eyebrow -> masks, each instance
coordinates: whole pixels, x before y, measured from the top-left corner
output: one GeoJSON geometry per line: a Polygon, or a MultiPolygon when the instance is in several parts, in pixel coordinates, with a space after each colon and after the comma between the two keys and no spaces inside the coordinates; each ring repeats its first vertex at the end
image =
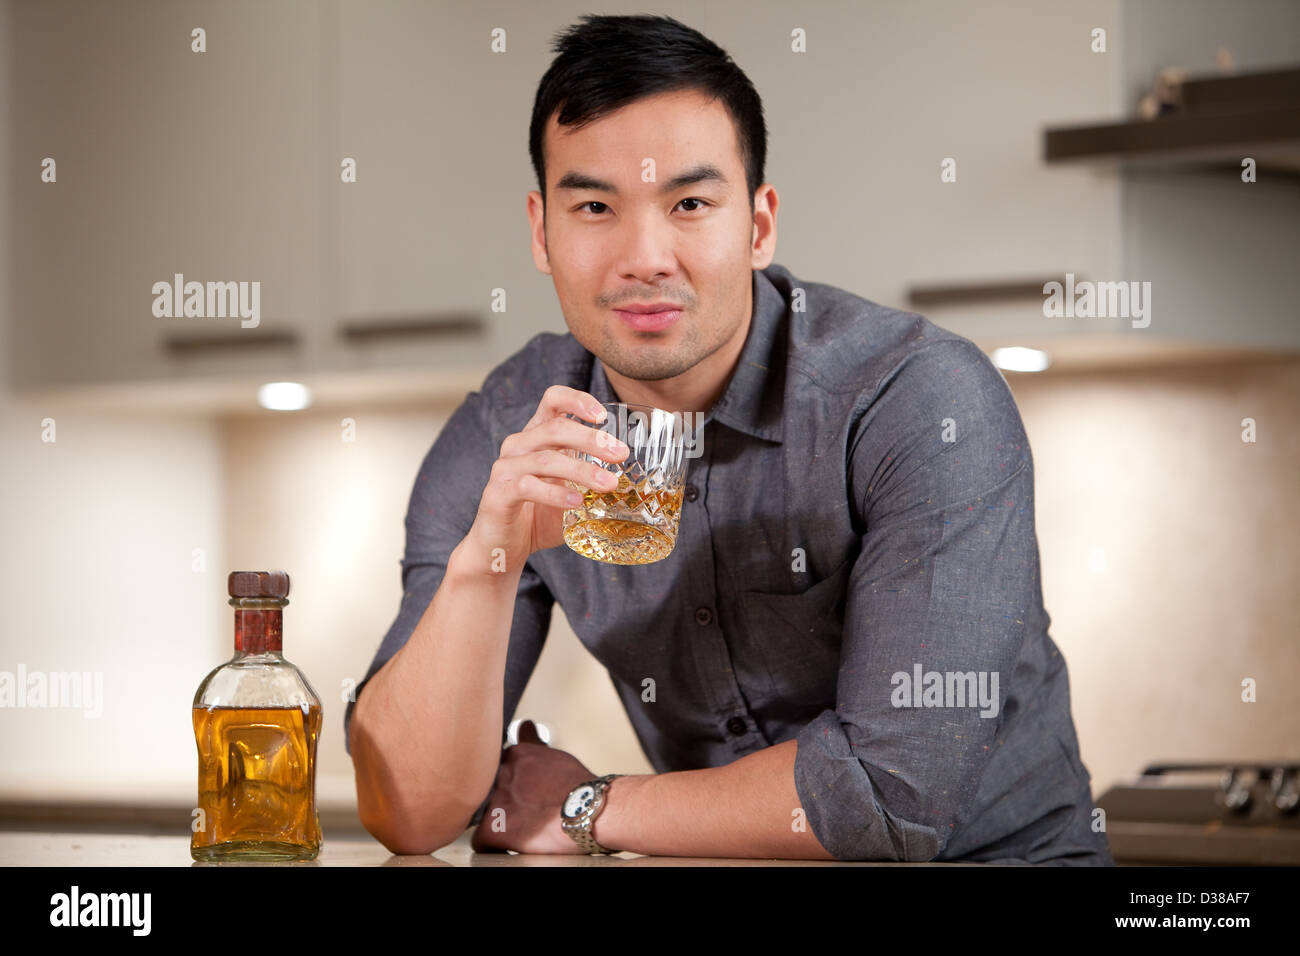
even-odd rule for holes
{"type": "MultiPolygon", "coordinates": [[[[665,194],[673,192],[683,187],[703,182],[713,182],[724,186],[728,184],[728,180],[716,166],[708,163],[700,163],[673,177],[660,185],[659,192],[665,194]]],[[[556,184],[555,191],[600,191],[618,195],[618,189],[612,184],[586,173],[570,171],[565,173],[556,184]]]]}

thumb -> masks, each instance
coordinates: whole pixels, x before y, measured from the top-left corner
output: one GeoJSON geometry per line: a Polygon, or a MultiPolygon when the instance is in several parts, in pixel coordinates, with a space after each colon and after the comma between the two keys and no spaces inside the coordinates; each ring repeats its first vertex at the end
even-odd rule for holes
{"type": "Polygon", "coordinates": [[[535,743],[544,743],[541,739],[534,723],[529,719],[522,721],[517,729],[517,741],[520,743],[526,742],[535,743]]]}

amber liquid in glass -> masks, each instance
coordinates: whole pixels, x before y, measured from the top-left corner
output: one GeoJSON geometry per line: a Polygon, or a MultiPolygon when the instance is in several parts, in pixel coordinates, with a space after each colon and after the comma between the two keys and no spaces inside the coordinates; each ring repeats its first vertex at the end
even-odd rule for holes
{"type": "Polygon", "coordinates": [[[213,861],[228,859],[277,861],[314,859],[320,851],[321,833],[314,798],[316,751],[322,720],[321,707],[312,705],[306,712],[301,708],[193,708],[193,721],[199,752],[199,808],[204,812],[191,837],[192,858],[213,861]]]}
{"type": "Polygon", "coordinates": [[[610,491],[583,490],[583,503],[571,511],[578,519],[565,527],[563,533],[567,546],[588,558],[609,563],[628,565],[648,564],[665,558],[674,548],[683,497],[683,488],[670,488],[644,491],[645,481],[635,486],[626,475],[620,475],[618,487],[610,491]]]}

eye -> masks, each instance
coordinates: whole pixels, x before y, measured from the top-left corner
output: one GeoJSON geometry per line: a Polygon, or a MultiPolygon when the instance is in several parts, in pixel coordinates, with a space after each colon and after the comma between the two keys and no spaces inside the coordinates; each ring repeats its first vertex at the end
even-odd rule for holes
{"type": "MultiPolygon", "coordinates": [[[[700,198],[694,197],[689,197],[682,200],[682,204],[688,202],[701,204],[701,207],[711,205],[700,198]]],[[[685,210],[688,211],[696,211],[695,209],[685,210]]]]}
{"type": "MultiPolygon", "coordinates": [[[[589,201],[579,205],[577,210],[581,211],[590,207],[599,207],[588,210],[594,215],[598,215],[608,208],[603,202],[597,201],[589,201]]],[[[683,203],[695,203],[700,205],[696,208],[690,208],[683,211],[694,212],[702,208],[713,204],[697,197],[689,197],[680,201],[679,206],[683,203]]]]}

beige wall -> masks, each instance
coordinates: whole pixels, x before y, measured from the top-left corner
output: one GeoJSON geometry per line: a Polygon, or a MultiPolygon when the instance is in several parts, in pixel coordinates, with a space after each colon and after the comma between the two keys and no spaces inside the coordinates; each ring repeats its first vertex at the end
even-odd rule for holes
{"type": "Polygon", "coordinates": [[[0,799],[72,799],[93,801],[172,800],[189,806],[195,798],[197,760],[189,710],[202,676],[231,654],[232,626],[225,613],[225,523],[221,508],[222,443],[215,423],[153,415],[117,416],[69,412],[51,405],[20,403],[0,393],[0,523],[4,545],[0,560],[0,671],[101,674],[102,714],[86,717],[84,708],[8,707],[0,710],[0,799]],[[45,418],[53,419],[53,442],[43,441],[45,418]]]}
{"type": "MultiPolygon", "coordinates": [[[[1038,530],[1051,632],[1070,665],[1074,709],[1084,757],[1098,792],[1151,761],[1300,757],[1300,719],[1295,688],[1300,666],[1294,623],[1300,615],[1300,521],[1293,502],[1300,447],[1292,416],[1300,400],[1300,362],[1231,367],[1011,378],[1035,455],[1038,530]],[[1242,704],[1240,681],[1247,676],[1258,681],[1258,702],[1242,704]],[[1240,421],[1247,416],[1257,420],[1258,442],[1242,444],[1240,421]]],[[[342,680],[361,677],[399,604],[403,515],[416,470],[446,412],[395,411],[357,413],[357,441],[349,446],[339,438],[339,413],[243,419],[225,425],[230,567],[283,565],[296,577],[285,626],[287,655],[305,668],[327,703],[321,771],[322,798],[351,798],[351,764],[342,747],[342,680]],[[267,501],[255,509],[242,502],[255,485],[267,489],[267,501]]],[[[589,656],[557,609],[547,644],[517,714],[549,725],[553,745],[572,751],[595,772],[651,772],[603,669],[589,656]]]]}
{"type": "Polygon", "coordinates": [[[1051,633],[1069,662],[1075,715],[1085,760],[1098,790],[1156,760],[1300,759],[1300,646],[1296,639],[1300,607],[1300,515],[1295,502],[1300,443],[1294,415],[1300,404],[1300,361],[1267,364],[1053,377],[1014,376],[1011,383],[1031,440],[1036,469],[1036,508],[1046,606],[1053,619],[1051,633]],[[1249,676],[1257,683],[1257,702],[1243,704],[1241,681],[1249,676]],[[1242,443],[1242,419],[1255,419],[1257,442],[1242,443]]]}

